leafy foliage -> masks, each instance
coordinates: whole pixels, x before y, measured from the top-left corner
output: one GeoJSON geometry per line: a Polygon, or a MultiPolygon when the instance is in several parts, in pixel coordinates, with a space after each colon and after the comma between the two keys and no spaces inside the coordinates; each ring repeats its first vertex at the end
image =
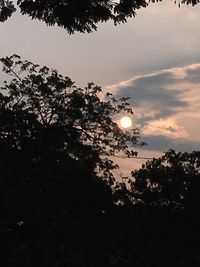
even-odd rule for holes
{"type": "MultiPolygon", "coordinates": [[[[107,0],[55,0],[42,0],[44,1],[36,0],[18,0],[17,4],[19,7],[22,14],[26,14],[33,19],[38,19],[43,21],[49,25],[57,25],[63,27],[70,33],[77,31],[82,32],[90,32],[97,29],[97,24],[100,22],[104,22],[109,20],[113,20],[115,24],[122,22],[126,22],[126,19],[129,17],[135,16],[135,11],[141,7],[146,7],[147,5],[146,0],[123,0],[119,1],[107,0]]],[[[13,10],[13,5],[12,1],[3,1],[2,16],[5,17],[4,12],[6,13],[5,6],[12,14],[13,10]]]]}
{"type": "Polygon", "coordinates": [[[186,209],[190,210],[199,207],[200,203],[199,193],[200,183],[200,152],[196,151],[197,152],[187,153],[176,152],[173,150],[169,150],[165,155],[157,159],[155,158],[143,165],[141,169],[131,172],[134,179],[131,184],[133,194],[135,202],[144,205],[155,207],[167,207],[171,210],[178,209],[186,209]]]}
{"type": "Polygon", "coordinates": [[[0,95],[0,201],[0,240],[4,243],[3,258],[7,258],[8,266],[40,266],[51,266],[55,259],[62,258],[62,246],[66,251],[74,248],[84,250],[84,257],[87,263],[92,251],[94,256],[92,241],[96,243],[103,234],[102,224],[106,224],[106,217],[110,215],[115,207],[113,170],[118,167],[109,157],[122,150],[128,157],[136,153],[127,149],[129,144],[137,145],[139,136],[137,129],[130,133],[122,131],[112,118],[120,112],[132,112],[128,105],[126,97],[118,100],[108,93],[107,98],[101,100],[98,95],[101,91],[101,88],[91,83],[83,89],[78,87],[67,77],[61,75],[55,70],[51,70],[47,67],[41,67],[28,61],[22,61],[18,55],[13,56],[0,59],[4,70],[10,77],[10,81],[4,83],[0,95]]]}
{"type": "Polygon", "coordinates": [[[0,0],[0,22],[3,22],[7,20],[16,10],[16,9],[12,1],[6,0],[0,0]]]}
{"type": "Polygon", "coordinates": [[[105,101],[100,99],[97,94],[101,92],[101,88],[90,83],[84,89],[76,87],[74,83],[68,78],[58,74],[57,71],[44,67],[39,66],[27,61],[22,62],[18,56],[14,55],[9,58],[0,59],[3,64],[3,70],[14,78],[8,84],[7,81],[2,89],[5,93],[1,95],[1,110],[8,115],[10,112],[14,118],[5,121],[5,115],[2,121],[3,133],[1,130],[2,140],[8,140],[9,135],[17,149],[22,149],[23,140],[37,140],[36,136],[39,133],[47,138],[48,134],[51,142],[48,146],[52,149],[63,150],[74,159],[83,161],[93,167],[98,167],[99,171],[103,171],[104,177],[111,178],[110,170],[116,167],[108,157],[114,155],[120,151],[124,151],[127,156],[135,155],[135,151],[129,151],[128,146],[130,144],[136,145],[139,140],[139,133],[137,128],[130,132],[125,132],[111,119],[117,114],[122,112],[134,113],[128,106],[127,98],[123,98],[116,100],[111,94],[107,94],[105,101]],[[15,122],[15,118],[20,118],[20,122],[15,122]]]}
{"type": "MultiPolygon", "coordinates": [[[[19,7],[21,14],[30,16],[33,19],[37,19],[43,21],[48,25],[57,25],[66,29],[69,33],[80,32],[90,32],[97,29],[97,24],[101,22],[105,22],[110,20],[114,21],[115,25],[121,23],[125,23],[129,17],[134,17],[137,10],[143,7],[147,7],[149,2],[145,0],[119,0],[121,1],[113,0],[45,0],[17,0],[17,6],[19,7]]],[[[11,16],[16,9],[12,1],[8,0],[0,0],[0,21],[4,21],[11,16]]],[[[181,3],[186,4],[196,5],[200,0],[183,0],[178,3],[179,7],[181,3]]],[[[158,2],[158,0],[154,0],[151,2],[158,2]]]]}
{"type": "Polygon", "coordinates": [[[79,266],[148,266],[165,267],[198,266],[200,249],[198,245],[200,234],[198,222],[200,202],[199,194],[200,182],[200,152],[178,153],[172,150],[168,151],[163,157],[146,162],[141,169],[132,172],[133,179],[129,181],[129,185],[114,182],[113,170],[117,167],[109,158],[122,150],[128,157],[136,154],[128,150],[129,143],[136,146],[139,142],[138,130],[124,133],[112,119],[121,112],[132,112],[125,98],[117,100],[109,93],[105,99],[99,97],[101,89],[91,83],[84,88],[79,88],[69,79],[46,67],[41,67],[28,61],[22,61],[18,55],[2,58],[3,71],[10,75],[10,80],[1,88],[0,99],[0,234],[1,250],[0,265],[7,267],[36,266],[52,267],[57,266],[68,266],[75,263],[79,266]],[[120,201],[124,205],[117,205],[120,201]]]}

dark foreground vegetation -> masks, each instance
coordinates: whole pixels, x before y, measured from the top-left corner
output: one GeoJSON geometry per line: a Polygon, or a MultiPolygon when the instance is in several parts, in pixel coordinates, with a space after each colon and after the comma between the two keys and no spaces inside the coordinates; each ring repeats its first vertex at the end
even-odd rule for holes
{"type": "MultiPolygon", "coordinates": [[[[91,32],[97,29],[98,24],[104,22],[113,21],[115,25],[122,23],[126,23],[128,18],[135,17],[138,9],[147,7],[151,3],[162,1],[163,0],[150,0],[152,1],[144,0],[19,0],[15,1],[9,0],[0,0],[0,22],[4,22],[18,9],[22,15],[26,15],[33,19],[39,20],[51,26],[56,25],[64,28],[67,32],[71,34],[75,32],[91,32]]],[[[179,1],[172,1],[180,7],[181,4],[194,5],[198,4],[200,0],[177,0],[179,1]]]]}
{"type": "Polygon", "coordinates": [[[199,225],[200,201],[200,152],[180,153],[170,150],[161,158],[148,161],[140,170],[132,172],[132,179],[121,183],[116,181],[113,172],[117,167],[109,157],[123,151],[127,157],[135,157],[137,153],[128,149],[129,146],[141,145],[137,129],[127,133],[121,130],[112,118],[121,113],[132,113],[125,97],[118,100],[108,93],[104,100],[99,99],[100,88],[91,84],[81,90],[68,77],[64,77],[46,67],[41,67],[27,61],[21,61],[20,57],[14,56],[0,59],[4,70],[10,77],[1,89],[0,96],[0,260],[0,266],[27,267],[101,266],[168,267],[192,267],[200,265],[200,229],[199,225]]]}

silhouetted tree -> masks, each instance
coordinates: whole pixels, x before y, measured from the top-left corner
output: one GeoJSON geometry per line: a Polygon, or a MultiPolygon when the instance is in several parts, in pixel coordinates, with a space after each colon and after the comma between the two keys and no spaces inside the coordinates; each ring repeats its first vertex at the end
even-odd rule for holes
{"type": "MultiPolygon", "coordinates": [[[[119,23],[125,23],[129,17],[134,17],[136,14],[136,10],[142,7],[147,7],[149,2],[145,0],[119,0],[121,1],[113,0],[45,0],[18,0],[17,5],[23,15],[27,15],[34,19],[38,19],[44,22],[49,25],[57,25],[63,27],[70,33],[74,33],[75,31],[84,32],[90,32],[97,29],[97,24],[100,22],[105,22],[110,20],[114,21],[115,25],[119,23]]],[[[4,21],[11,16],[16,9],[12,1],[8,0],[0,0],[0,21],[4,21]]],[[[200,2],[199,0],[183,0],[179,2],[194,5],[200,2]]],[[[151,2],[156,2],[155,0],[151,2]]]]}
{"type": "Polygon", "coordinates": [[[107,94],[106,99],[101,100],[98,95],[102,89],[90,83],[83,89],[77,88],[71,80],[46,67],[41,67],[30,62],[21,60],[18,55],[0,59],[4,70],[11,78],[10,82],[5,82],[0,94],[0,239],[4,248],[2,249],[3,259],[9,261],[3,266],[50,266],[65,255],[66,259],[73,250],[81,252],[84,248],[84,260],[88,266],[93,266],[95,259],[99,262],[107,260],[109,251],[102,247],[106,225],[106,218],[114,208],[114,177],[112,172],[117,166],[108,158],[121,150],[128,156],[135,155],[135,151],[129,151],[127,146],[131,143],[137,145],[139,136],[137,129],[130,132],[123,132],[111,118],[121,112],[133,112],[128,106],[126,97],[116,100],[111,94],[107,94]]]}
{"type": "MultiPolygon", "coordinates": [[[[114,116],[121,113],[134,113],[129,107],[128,98],[121,98],[117,101],[111,94],[107,94],[103,101],[98,96],[102,89],[90,82],[86,88],[77,88],[74,83],[67,77],[58,74],[56,70],[51,70],[46,67],[39,67],[39,66],[27,61],[22,62],[18,56],[14,55],[13,56],[1,59],[3,66],[3,71],[13,78],[9,83],[5,82],[1,96],[1,114],[6,113],[6,117],[9,113],[16,118],[20,118],[20,124],[14,121],[10,122],[13,128],[10,128],[9,120],[3,116],[5,140],[8,140],[8,134],[5,129],[11,131],[9,135],[13,142],[19,147],[24,139],[36,139],[35,135],[42,132],[46,141],[48,136],[46,132],[50,133],[50,141],[52,141],[53,148],[60,150],[64,150],[73,158],[77,160],[81,160],[93,167],[91,168],[99,167],[98,171],[103,171],[104,178],[112,178],[112,174],[108,171],[115,168],[112,161],[107,157],[114,155],[120,151],[124,151],[127,156],[135,155],[135,152],[128,149],[130,143],[134,145],[138,144],[139,138],[139,133],[137,129],[129,131],[123,131],[113,119],[114,116]],[[4,126],[8,125],[8,128],[4,126]]],[[[48,144],[44,149],[49,149],[48,144]]]]}
{"type": "Polygon", "coordinates": [[[180,153],[170,150],[163,157],[146,162],[140,170],[132,172],[133,179],[129,181],[129,185],[115,181],[113,171],[117,166],[109,158],[122,150],[129,158],[137,153],[128,149],[128,144],[139,145],[139,131],[123,132],[112,119],[121,112],[132,112],[125,97],[117,100],[110,93],[104,98],[99,95],[101,88],[90,83],[83,89],[79,88],[69,79],[46,67],[41,67],[28,61],[23,61],[17,55],[0,59],[4,70],[10,77],[9,81],[4,83],[0,93],[0,237],[1,251],[0,264],[5,267],[38,266],[51,267],[69,266],[76,262],[78,266],[138,266],[171,267],[198,266],[200,262],[199,256],[200,252],[198,244],[200,235],[199,225],[200,205],[199,189],[200,169],[200,152],[180,153]]]}
{"type": "Polygon", "coordinates": [[[131,184],[133,195],[133,201],[139,204],[155,207],[167,207],[172,210],[177,209],[194,209],[196,206],[196,212],[200,207],[200,199],[199,195],[200,185],[200,151],[195,151],[191,153],[186,153],[176,152],[173,150],[169,150],[165,155],[157,159],[156,158],[144,164],[141,169],[132,172],[133,180],[131,184]]]}
{"type": "MultiPolygon", "coordinates": [[[[200,199],[199,195],[200,187],[200,152],[196,151],[189,153],[176,152],[170,149],[165,155],[157,159],[156,158],[143,164],[142,168],[132,172],[133,179],[130,182],[130,198],[133,204],[132,211],[135,210],[132,221],[136,220],[136,224],[141,235],[139,240],[134,244],[137,249],[143,249],[142,254],[138,254],[138,266],[196,266],[200,264],[199,252],[200,254],[199,245],[200,232],[199,229],[200,207],[200,199]]],[[[131,236],[135,241],[135,234],[131,236]]]]}

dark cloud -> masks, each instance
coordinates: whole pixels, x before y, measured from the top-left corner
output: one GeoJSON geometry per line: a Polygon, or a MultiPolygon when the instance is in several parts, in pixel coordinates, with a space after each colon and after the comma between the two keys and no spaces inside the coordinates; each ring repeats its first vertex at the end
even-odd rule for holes
{"type": "Polygon", "coordinates": [[[167,127],[166,130],[171,131],[169,132],[173,133],[177,132],[177,128],[176,130],[175,128],[170,126],[171,127],[167,127]]]}
{"type": "Polygon", "coordinates": [[[172,72],[167,71],[156,74],[137,78],[128,86],[123,88],[116,93],[116,97],[122,97],[126,96],[130,98],[129,102],[133,108],[141,108],[146,107],[154,113],[153,117],[148,115],[144,115],[140,121],[141,125],[145,125],[148,121],[152,120],[165,118],[175,113],[177,108],[183,108],[187,106],[187,102],[182,99],[182,94],[180,90],[171,90],[168,86],[176,83],[176,79],[172,72]]]}
{"type": "Polygon", "coordinates": [[[161,107],[161,111],[170,109],[176,107],[182,107],[188,104],[181,99],[181,92],[177,90],[170,90],[167,86],[176,82],[172,74],[168,72],[157,74],[151,76],[147,76],[141,77],[133,81],[131,85],[125,87],[118,91],[116,95],[119,97],[130,96],[130,102],[133,106],[137,107],[145,103],[155,107],[161,107]]]}
{"type": "Polygon", "coordinates": [[[135,85],[139,87],[140,86],[146,87],[146,86],[150,87],[159,86],[163,86],[163,84],[168,85],[169,85],[175,82],[175,78],[172,72],[166,71],[167,72],[162,72],[152,75],[140,77],[135,80],[135,85]]]}
{"type": "Polygon", "coordinates": [[[186,70],[186,76],[184,80],[185,81],[192,83],[200,83],[200,66],[198,66],[198,67],[194,69],[190,69],[186,70]]]}
{"type": "Polygon", "coordinates": [[[164,136],[158,135],[160,136],[154,136],[148,135],[150,136],[144,136],[143,135],[142,140],[148,144],[145,148],[147,150],[152,150],[165,151],[169,149],[174,149],[178,151],[188,151],[190,152],[196,150],[200,151],[200,141],[187,139],[185,138],[171,138],[164,136]]]}
{"type": "MultiPolygon", "coordinates": [[[[192,136],[184,137],[184,136],[188,131],[184,124],[184,117],[182,122],[180,114],[186,110],[193,110],[191,106],[195,98],[191,94],[191,99],[184,96],[188,92],[189,88],[184,88],[180,91],[180,84],[184,86],[184,82],[191,83],[191,90],[192,88],[192,84],[200,82],[200,69],[199,65],[192,65],[192,67],[184,67],[183,70],[186,76],[182,77],[180,72],[180,76],[176,76],[179,74],[175,69],[164,71],[151,75],[146,75],[142,77],[139,77],[130,82],[128,86],[122,87],[116,94],[117,97],[130,96],[130,104],[139,116],[137,120],[141,128],[141,133],[144,129],[144,135],[141,139],[149,145],[144,148],[150,151],[165,151],[172,148],[178,151],[187,151],[200,150],[200,140],[192,140],[192,136]],[[170,126],[170,117],[174,118],[172,122],[170,126]],[[179,118],[177,122],[175,117],[179,118]]],[[[190,126],[186,123],[186,127],[190,126]]],[[[197,105],[196,101],[194,105],[197,105]]]]}

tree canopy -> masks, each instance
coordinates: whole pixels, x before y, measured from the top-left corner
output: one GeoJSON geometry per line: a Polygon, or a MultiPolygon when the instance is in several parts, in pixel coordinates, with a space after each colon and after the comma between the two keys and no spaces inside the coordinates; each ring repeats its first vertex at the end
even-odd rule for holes
{"type": "Polygon", "coordinates": [[[96,238],[102,236],[103,228],[99,231],[96,227],[102,227],[101,223],[109,215],[116,205],[115,188],[115,181],[112,171],[118,167],[109,157],[122,150],[128,156],[135,155],[135,151],[129,151],[128,145],[139,145],[139,133],[136,129],[131,132],[122,131],[112,117],[121,112],[132,113],[126,98],[116,99],[109,93],[104,99],[98,98],[101,88],[91,83],[84,88],[78,88],[70,78],[60,75],[56,70],[52,70],[47,67],[41,67],[28,61],[22,61],[18,55],[13,56],[0,59],[4,71],[10,76],[10,80],[4,83],[0,93],[0,201],[0,238],[4,248],[2,252],[7,260],[9,266],[51,266],[57,260],[62,257],[62,246],[66,250],[84,248],[84,259],[88,252],[91,257],[92,242],[97,242],[96,238]],[[95,222],[95,230],[89,227],[95,222]]]}
{"type": "Polygon", "coordinates": [[[36,266],[48,267],[77,265],[78,266],[143,266],[168,267],[196,266],[199,262],[199,238],[200,234],[198,222],[200,206],[200,152],[184,153],[169,150],[163,157],[148,161],[138,170],[133,171],[129,184],[116,182],[113,172],[118,166],[109,158],[122,150],[129,158],[137,153],[129,150],[129,146],[140,145],[138,129],[129,132],[121,130],[114,120],[115,116],[125,112],[132,113],[126,98],[116,99],[110,94],[100,98],[101,88],[90,83],[84,88],[78,88],[72,80],[47,67],[41,67],[28,61],[22,61],[18,55],[0,59],[4,70],[10,77],[1,88],[0,95],[0,238],[1,250],[0,265],[7,267],[36,266]]]}
{"type": "Polygon", "coordinates": [[[174,150],[170,150],[165,153],[165,155],[157,159],[156,158],[143,164],[142,168],[132,172],[133,180],[131,184],[133,195],[133,201],[144,206],[168,208],[171,210],[182,209],[192,210],[196,208],[198,210],[200,203],[199,193],[200,185],[200,151],[195,151],[191,153],[185,152],[175,152],[174,150]]]}
{"type": "MultiPolygon", "coordinates": [[[[90,32],[97,29],[97,24],[101,22],[105,22],[110,20],[114,21],[115,25],[121,23],[125,23],[129,17],[134,17],[137,10],[143,7],[148,7],[149,2],[145,0],[119,0],[121,1],[113,0],[44,0],[17,0],[16,4],[14,4],[14,1],[8,0],[0,0],[0,21],[5,22],[16,10],[16,5],[17,5],[21,13],[21,14],[30,16],[33,19],[37,19],[43,21],[48,25],[57,25],[66,29],[69,33],[80,32],[90,32]]],[[[195,4],[199,3],[199,0],[183,0],[178,4],[183,3],[195,5],[195,4]]],[[[157,0],[152,0],[152,2],[157,2],[157,0]]]]}
{"type": "Polygon", "coordinates": [[[101,169],[106,169],[106,166],[110,166],[107,157],[115,154],[122,150],[128,156],[135,155],[135,152],[128,149],[129,144],[137,145],[140,137],[137,128],[125,133],[113,119],[117,114],[124,113],[133,113],[133,110],[129,107],[128,98],[121,98],[117,101],[109,92],[103,100],[99,99],[100,87],[90,83],[84,88],[78,88],[70,78],[60,75],[56,70],[52,70],[47,67],[41,67],[28,61],[21,61],[20,56],[14,55],[13,56],[1,59],[3,66],[3,71],[10,75],[12,79],[9,83],[5,82],[2,88],[1,99],[1,108],[2,124],[5,140],[7,140],[8,132],[4,133],[5,129],[10,131],[9,136],[19,149],[21,143],[24,139],[36,140],[35,135],[44,131],[44,134],[50,133],[50,140],[55,149],[65,150],[73,159],[83,160],[88,163],[94,163],[101,169]],[[6,129],[4,123],[7,125],[10,119],[11,126],[6,129]],[[15,117],[21,120],[15,123],[15,117]],[[6,118],[10,111],[10,117],[6,118]]]}

